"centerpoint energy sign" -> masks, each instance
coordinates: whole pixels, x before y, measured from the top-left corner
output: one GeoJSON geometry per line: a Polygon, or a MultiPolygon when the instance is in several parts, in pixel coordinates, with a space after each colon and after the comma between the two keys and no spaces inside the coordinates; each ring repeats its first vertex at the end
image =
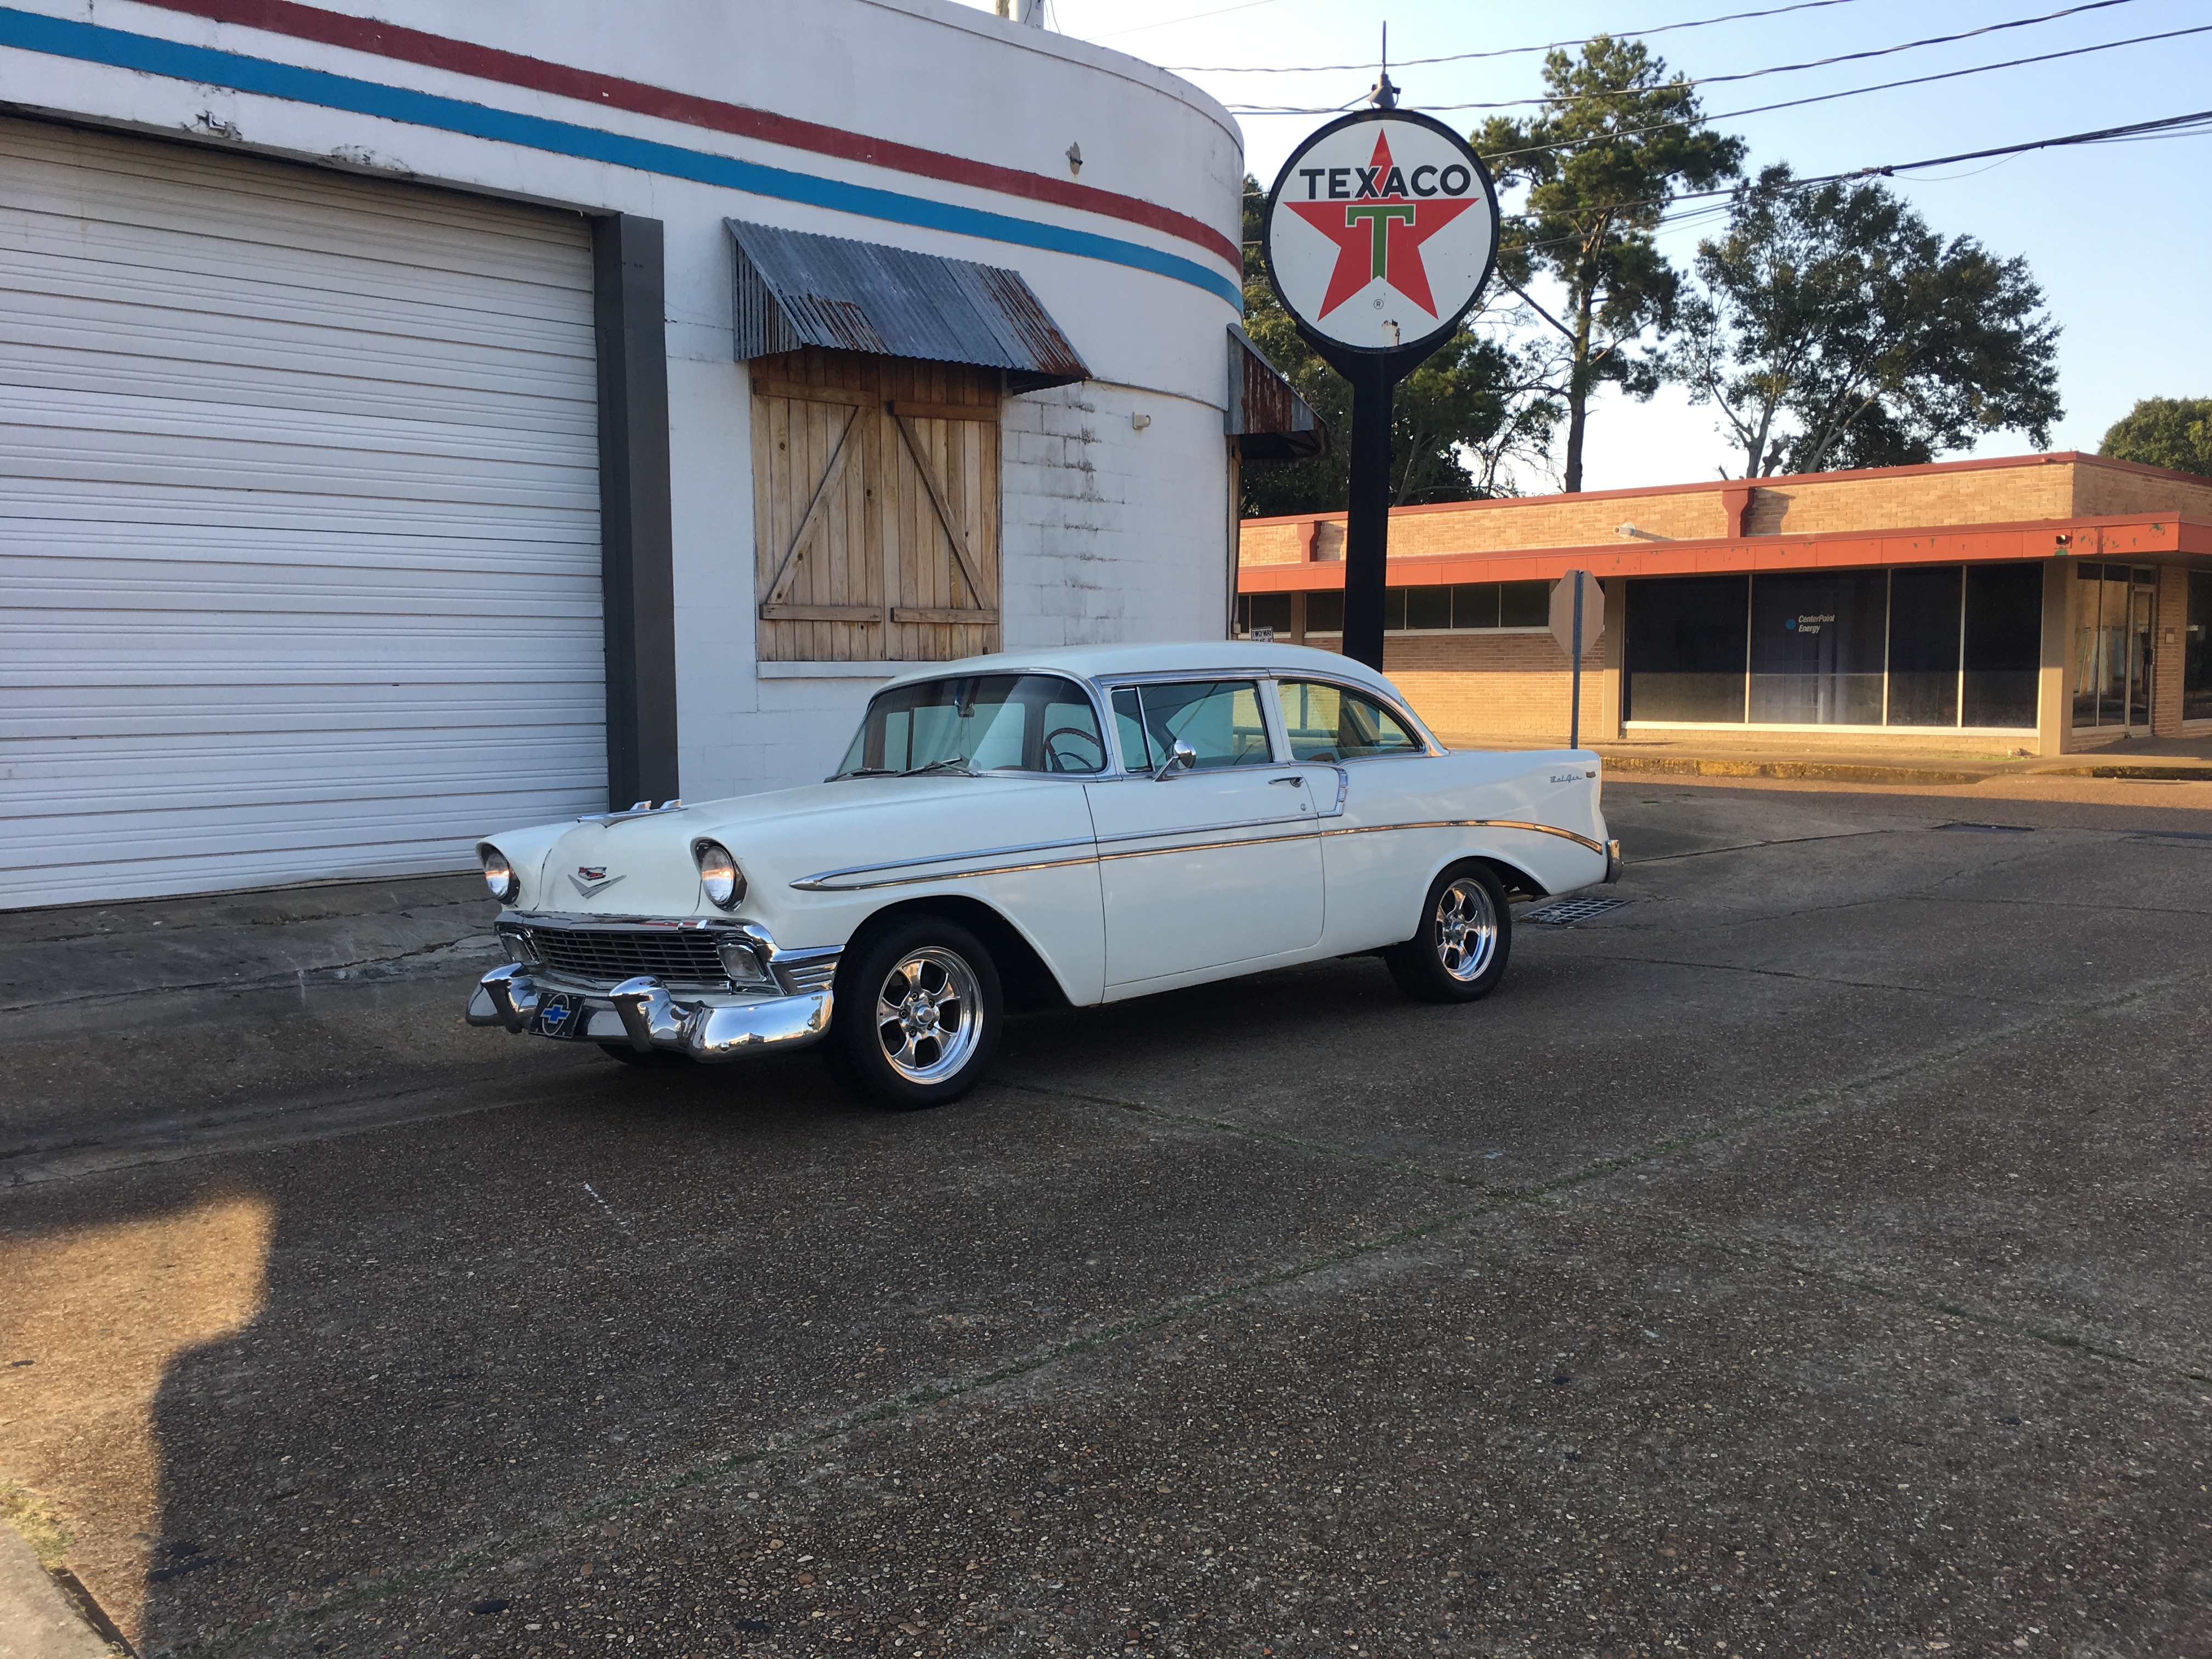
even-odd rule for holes
{"type": "Polygon", "coordinates": [[[1330,125],[1305,141],[1279,175],[1269,206],[1265,250],[1272,279],[1286,308],[1307,332],[1352,350],[1412,353],[1413,362],[1442,343],[1479,296],[1494,264],[1498,221],[1492,187],[1481,165],[1458,135],[1427,118],[1373,111],[1330,125]]]}
{"type": "Polygon", "coordinates": [[[1494,188],[1479,158],[1458,134],[1431,118],[1399,111],[1386,71],[1374,94],[1382,106],[1339,118],[1312,134],[1295,149],[1274,181],[1261,234],[1269,281],[1304,338],[1352,386],[1343,645],[1346,654],[1380,669],[1382,659],[1392,404],[1396,383],[1449,339],[1482,292],[1494,267],[1500,222],[1494,188]]]}

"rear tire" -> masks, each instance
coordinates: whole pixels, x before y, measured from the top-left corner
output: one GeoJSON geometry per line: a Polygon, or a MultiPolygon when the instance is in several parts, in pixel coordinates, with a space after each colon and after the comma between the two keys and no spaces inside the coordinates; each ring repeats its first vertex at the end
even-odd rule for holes
{"type": "Polygon", "coordinates": [[[1439,1003],[1468,1003],[1486,997],[1504,977],[1510,950],[1511,918],[1503,886],[1489,866],[1469,860],[1445,869],[1432,884],[1424,905],[1419,927],[1413,938],[1384,951],[1384,961],[1399,988],[1415,1000],[1439,1003]]]}
{"type": "Polygon", "coordinates": [[[919,914],[857,939],[845,952],[837,977],[828,1056],[836,1074],[852,1091],[893,1109],[921,1109],[955,1102],[974,1090],[994,1060],[1005,1021],[1000,976],[987,949],[968,929],[945,918],[919,914]]]}

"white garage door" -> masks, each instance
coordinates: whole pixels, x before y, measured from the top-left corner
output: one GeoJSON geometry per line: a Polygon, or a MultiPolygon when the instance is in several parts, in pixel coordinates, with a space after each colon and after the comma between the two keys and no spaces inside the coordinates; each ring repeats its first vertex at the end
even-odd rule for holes
{"type": "Polygon", "coordinates": [[[606,781],[591,260],[588,228],[574,216],[126,137],[0,119],[0,908],[471,866],[472,839],[490,830],[604,808],[606,781]]]}

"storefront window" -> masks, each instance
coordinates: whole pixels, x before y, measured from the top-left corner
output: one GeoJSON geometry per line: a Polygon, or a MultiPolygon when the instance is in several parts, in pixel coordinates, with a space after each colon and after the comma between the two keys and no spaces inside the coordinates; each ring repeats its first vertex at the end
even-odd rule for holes
{"type": "MultiPolygon", "coordinates": [[[[1624,718],[1637,721],[1796,726],[2032,728],[2037,725],[2041,653],[2042,566],[2023,562],[1633,580],[1628,586],[1624,718]]],[[[2212,687],[2203,700],[2212,718],[2212,687]]]]}
{"type": "Polygon", "coordinates": [[[1749,580],[1741,576],[1651,579],[1628,584],[1624,718],[1646,721],[1737,723],[1744,721],[1749,580]]]}
{"type": "Polygon", "coordinates": [[[2074,677],[2073,719],[2078,727],[2145,726],[2148,724],[2151,655],[2155,605],[2155,569],[2087,562],[2077,566],[2069,588],[2069,624],[2074,677]]]}
{"type": "Polygon", "coordinates": [[[1889,608],[1889,684],[1887,723],[1904,726],[1955,726],[1959,722],[1959,673],[1960,641],[1961,568],[1954,565],[1899,568],[1892,574],[1889,608]]]}
{"type": "Polygon", "coordinates": [[[2184,647],[2184,720],[2212,720],[2212,572],[2197,571],[2189,574],[2187,614],[2184,647]]]}
{"type": "Polygon", "coordinates": [[[1754,724],[1877,726],[1881,723],[1887,574],[1883,569],[1758,575],[1753,579],[1748,720],[1754,724]]]}
{"type": "Polygon", "coordinates": [[[2043,583],[2042,568],[2031,563],[1966,567],[1965,626],[1963,629],[1962,725],[1968,727],[2032,727],[2037,726],[2043,583]]]}

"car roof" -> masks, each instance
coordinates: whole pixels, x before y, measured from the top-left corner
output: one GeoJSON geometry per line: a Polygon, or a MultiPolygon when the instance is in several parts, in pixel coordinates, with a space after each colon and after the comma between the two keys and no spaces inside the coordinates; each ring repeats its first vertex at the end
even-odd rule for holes
{"type": "Polygon", "coordinates": [[[1400,702],[1403,696],[1384,676],[1364,664],[1340,653],[1288,644],[1215,640],[1066,647],[1011,651],[916,666],[892,677],[885,684],[896,685],[968,674],[1043,671],[1094,679],[1168,672],[1264,674],[1279,676],[1316,674],[1372,687],[1400,702]]]}

